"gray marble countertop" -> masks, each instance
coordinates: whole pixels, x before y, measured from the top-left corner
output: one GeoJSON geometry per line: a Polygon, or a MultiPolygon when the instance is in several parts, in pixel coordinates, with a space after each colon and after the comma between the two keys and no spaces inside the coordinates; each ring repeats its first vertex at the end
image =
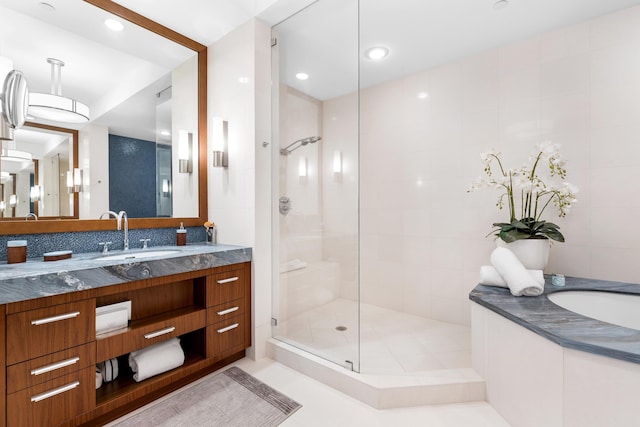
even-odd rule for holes
{"type": "Polygon", "coordinates": [[[227,245],[209,245],[201,243],[181,246],[152,247],[146,250],[110,251],[108,255],[143,256],[149,252],[164,251],[162,255],[140,258],[118,259],[100,259],[106,256],[99,253],[73,254],[71,259],[46,262],[41,259],[29,259],[26,263],[8,264],[0,264],[0,304],[4,304],[123,283],[239,263],[251,261],[252,249],[247,247],[227,245]]]}
{"type": "Polygon", "coordinates": [[[469,298],[480,305],[564,347],[575,349],[640,364],[640,331],[604,322],[581,315],[565,309],[548,300],[548,295],[556,292],[573,291],[600,291],[640,295],[640,285],[635,284],[567,277],[565,287],[555,287],[550,284],[551,278],[546,276],[545,292],[537,297],[513,297],[508,289],[481,285],[476,286],[470,293],[469,298]]]}

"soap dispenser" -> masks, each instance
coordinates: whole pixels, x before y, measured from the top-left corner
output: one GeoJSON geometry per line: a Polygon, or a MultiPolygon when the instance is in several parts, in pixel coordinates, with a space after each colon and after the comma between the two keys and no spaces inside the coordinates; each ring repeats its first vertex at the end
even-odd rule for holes
{"type": "Polygon", "coordinates": [[[184,227],[182,222],[180,223],[180,227],[176,232],[176,245],[178,246],[182,246],[186,245],[187,237],[187,231],[184,227]]]}

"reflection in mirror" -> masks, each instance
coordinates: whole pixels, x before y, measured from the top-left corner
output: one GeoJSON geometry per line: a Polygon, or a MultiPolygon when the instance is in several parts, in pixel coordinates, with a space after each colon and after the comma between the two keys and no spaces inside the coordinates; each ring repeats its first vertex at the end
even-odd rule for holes
{"type": "MultiPolygon", "coordinates": [[[[35,175],[41,177],[42,197],[33,208],[38,210],[40,217],[74,217],[82,219],[97,219],[102,212],[126,210],[130,218],[165,217],[199,217],[198,168],[191,174],[178,174],[176,145],[180,129],[192,132],[195,139],[199,130],[198,103],[198,53],[159,35],[125,21],[125,31],[112,33],[102,23],[113,15],[86,2],[77,1],[54,4],[53,10],[47,9],[34,2],[19,0],[3,0],[0,9],[0,55],[10,58],[16,68],[25,74],[31,92],[49,93],[51,89],[51,76],[47,58],[55,58],[64,62],[62,87],[63,95],[88,105],[91,113],[89,123],[72,124],[29,118],[38,123],[72,128],[79,131],[78,165],[63,163],[72,158],[61,153],[57,162],[53,153],[37,157],[41,163],[35,175]],[[79,167],[83,172],[82,191],[79,195],[79,208],[74,212],[72,198],[66,193],[66,171],[79,167]]],[[[15,217],[20,218],[22,210],[17,208],[15,217]]],[[[18,199],[30,201],[28,194],[18,199]]]]}
{"type": "Polygon", "coordinates": [[[50,217],[63,218],[77,217],[74,201],[74,196],[67,191],[66,182],[67,171],[72,170],[74,163],[74,150],[75,145],[74,131],[48,126],[43,126],[32,123],[28,123],[14,132],[14,140],[9,143],[14,150],[5,150],[1,159],[1,170],[15,175],[16,196],[17,200],[14,214],[5,211],[3,218],[23,218],[31,212],[42,218],[50,217]]]}
{"type": "Polygon", "coordinates": [[[16,192],[16,179],[15,174],[11,174],[7,172],[2,172],[2,175],[0,179],[1,185],[1,196],[0,207],[2,218],[13,218],[15,215],[17,199],[16,192]]]}

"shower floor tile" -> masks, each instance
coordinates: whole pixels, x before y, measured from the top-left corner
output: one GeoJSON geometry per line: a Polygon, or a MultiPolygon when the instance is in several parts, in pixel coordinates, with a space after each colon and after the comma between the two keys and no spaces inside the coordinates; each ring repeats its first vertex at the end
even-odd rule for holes
{"type": "Polygon", "coordinates": [[[338,299],[320,307],[313,309],[280,323],[277,328],[276,337],[292,345],[300,347],[319,356],[341,364],[345,361],[360,361],[359,370],[356,363],[355,369],[363,373],[390,374],[399,375],[450,369],[471,368],[471,340],[469,327],[425,318],[363,303],[360,307],[361,323],[358,335],[358,304],[352,300],[338,299]],[[358,337],[360,337],[360,354],[358,355],[358,337]],[[346,330],[338,330],[337,327],[346,327],[346,330]]]}

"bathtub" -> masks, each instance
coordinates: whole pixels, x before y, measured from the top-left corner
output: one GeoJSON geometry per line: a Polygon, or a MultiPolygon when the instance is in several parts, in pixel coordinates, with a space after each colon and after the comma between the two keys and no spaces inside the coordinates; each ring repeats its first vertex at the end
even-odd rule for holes
{"type": "Polygon", "coordinates": [[[565,309],[584,316],[601,321],[633,329],[640,330],[640,295],[632,295],[608,292],[596,291],[567,291],[563,292],[556,292],[548,295],[548,299],[555,304],[565,309]]]}
{"type": "Polygon", "coordinates": [[[640,285],[625,283],[566,277],[566,288],[551,287],[548,276],[545,293],[537,297],[513,297],[508,290],[479,285],[469,294],[472,301],[472,366],[486,381],[487,401],[514,427],[600,427],[604,426],[637,427],[639,418],[637,404],[640,393],[640,325],[637,320],[640,315],[640,285]]]}

